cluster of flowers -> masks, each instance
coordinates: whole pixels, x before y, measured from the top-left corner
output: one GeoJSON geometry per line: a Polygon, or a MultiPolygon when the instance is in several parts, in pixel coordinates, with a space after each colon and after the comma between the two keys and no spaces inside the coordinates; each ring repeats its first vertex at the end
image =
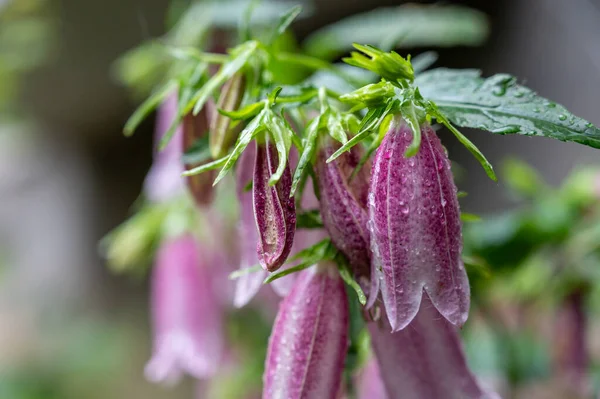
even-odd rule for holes
{"type": "MultiPolygon", "coordinates": [[[[457,330],[467,319],[470,299],[469,284],[461,257],[462,243],[459,203],[448,156],[434,130],[426,123],[421,126],[421,144],[415,156],[404,156],[413,141],[413,132],[399,115],[392,117],[375,157],[357,169],[364,154],[358,146],[327,163],[340,145],[329,137],[318,140],[314,177],[319,197],[306,188],[302,198],[308,207],[319,207],[323,225],[334,247],[344,256],[356,279],[369,298],[364,313],[375,357],[365,366],[359,386],[360,398],[487,398],[496,395],[485,390],[467,367],[457,330]]],[[[345,395],[342,382],[349,338],[349,299],[335,261],[323,260],[313,267],[272,282],[276,291],[286,298],[281,302],[270,339],[263,381],[263,398],[339,398],[345,395]]],[[[153,381],[174,381],[183,371],[197,378],[208,378],[216,372],[225,347],[222,332],[221,302],[210,264],[213,248],[204,248],[191,234],[184,233],[161,242],[153,271],[152,304],[156,350],[146,369],[147,377],[153,381]]],[[[279,165],[277,148],[267,135],[258,137],[245,149],[236,165],[237,195],[240,207],[239,236],[242,270],[260,263],[263,271],[243,274],[237,281],[233,301],[238,308],[247,304],[258,291],[266,275],[288,265],[287,257],[325,237],[321,230],[296,230],[296,206],[292,191],[292,170],[297,161],[292,153],[275,185],[269,182],[279,165]]],[[[157,154],[144,188],[148,199],[164,202],[188,187],[197,205],[204,209],[212,203],[212,173],[181,177],[185,167],[181,160],[184,150],[209,130],[227,132],[215,148],[228,148],[239,131],[227,125],[227,118],[215,111],[210,101],[199,114],[186,116],[166,149],[157,154]]],[[[176,96],[171,96],[160,106],[156,136],[160,140],[177,111],[176,96]]],[[[224,86],[217,108],[232,110],[239,106],[240,99],[227,94],[240,83],[234,78],[224,86]]]]}

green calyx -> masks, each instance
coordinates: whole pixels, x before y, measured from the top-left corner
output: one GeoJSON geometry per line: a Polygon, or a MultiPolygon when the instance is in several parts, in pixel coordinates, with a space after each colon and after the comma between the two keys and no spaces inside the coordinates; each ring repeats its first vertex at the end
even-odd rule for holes
{"type": "Polygon", "coordinates": [[[350,57],[345,58],[342,60],[348,64],[375,72],[383,78],[391,82],[396,82],[400,80],[407,80],[411,82],[414,80],[414,71],[410,61],[410,57],[406,59],[402,57],[394,51],[386,52],[369,45],[360,45],[355,43],[353,46],[362,53],[352,52],[350,57]]]}

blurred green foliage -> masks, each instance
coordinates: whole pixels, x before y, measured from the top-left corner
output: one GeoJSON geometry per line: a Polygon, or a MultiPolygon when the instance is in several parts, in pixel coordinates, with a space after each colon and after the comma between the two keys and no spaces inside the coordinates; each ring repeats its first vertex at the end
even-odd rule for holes
{"type": "Polygon", "coordinates": [[[16,103],[18,99],[20,78],[49,58],[53,38],[54,28],[49,7],[46,0],[9,0],[6,4],[0,5],[0,117],[6,117],[9,113],[14,114],[16,110],[16,103]]]}

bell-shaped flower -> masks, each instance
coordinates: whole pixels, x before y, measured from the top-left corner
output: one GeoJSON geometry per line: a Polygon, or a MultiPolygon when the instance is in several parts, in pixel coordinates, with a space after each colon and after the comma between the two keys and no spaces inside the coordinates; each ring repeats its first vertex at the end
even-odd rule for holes
{"type": "Polygon", "coordinates": [[[154,337],[154,348],[152,357],[145,369],[145,376],[152,382],[176,383],[184,373],[200,379],[209,377],[217,371],[224,346],[223,339],[221,308],[218,298],[213,290],[211,271],[203,260],[201,249],[192,235],[184,235],[163,241],[158,252],[152,275],[151,305],[154,337]]]}
{"type": "Polygon", "coordinates": [[[270,177],[276,171],[278,163],[278,156],[274,145],[268,141],[261,143],[257,143],[253,183],[253,192],[254,212],[259,235],[257,251],[260,264],[268,271],[275,271],[283,264],[289,255],[293,245],[296,223],[296,213],[294,199],[290,197],[291,189],[291,174],[289,165],[287,165],[279,181],[273,186],[269,184],[270,177]]]}
{"type": "Polygon", "coordinates": [[[385,311],[378,322],[369,322],[368,327],[371,337],[371,341],[379,367],[379,373],[386,389],[388,399],[413,399],[434,398],[457,399],[487,399],[498,398],[497,394],[485,390],[468,367],[456,327],[447,321],[432,304],[427,294],[423,293],[423,298],[417,315],[405,329],[392,333],[385,311]]]}
{"type": "Polygon", "coordinates": [[[397,331],[406,327],[417,314],[424,290],[440,314],[454,324],[461,325],[467,320],[470,301],[470,291],[467,277],[461,257],[462,239],[459,204],[448,157],[437,135],[428,124],[421,127],[422,141],[418,153],[412,157],[405,157],[406,150],[413,140],[412,130],[397,116],[377,151],[373,166],[368,204],[370,237],[374,260],[374,271],[381,284],[381,294],[392,330],[397,331]]]}
{"type": "MultiPolygon", "coordinates": [[[[164,202],[184,192],[185,186],[185,181],[181,174],[184,169],[181,158],[183,150],[183,132],[181,126],[179,126],[173,136],[166,148],[160,151],[156,147],[154,153],[152,166],[146,177],[144,184],[144,191],[149,200],[153,202],[164,202]]],[[[155,142],[157,146],[175,119],[177,114],[177,94],[173,93],[167,97],[163,104],[158,108],[155,131],[155,142]]]]}
{"type": "Polygon", "coordinates": [[[285,398],[290,399],[336,399],[340,391],[348,340],[349,311],[344,284],[339,276],[336,266],[330,263],[321,263],[301,273],[289,295],[282,302],[270,337],[264,377],[263,399],[285,398]]]}

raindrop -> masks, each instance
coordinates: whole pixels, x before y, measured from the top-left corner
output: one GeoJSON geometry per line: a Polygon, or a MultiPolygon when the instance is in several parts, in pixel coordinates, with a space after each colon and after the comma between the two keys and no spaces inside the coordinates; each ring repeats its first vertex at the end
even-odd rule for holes
{"type": "Polygon", "coordinates": [[[567,116],[563,114],[560,114],[558,118],[560,119],[558,120],[565,121],[567,118],[567,116]]]}

